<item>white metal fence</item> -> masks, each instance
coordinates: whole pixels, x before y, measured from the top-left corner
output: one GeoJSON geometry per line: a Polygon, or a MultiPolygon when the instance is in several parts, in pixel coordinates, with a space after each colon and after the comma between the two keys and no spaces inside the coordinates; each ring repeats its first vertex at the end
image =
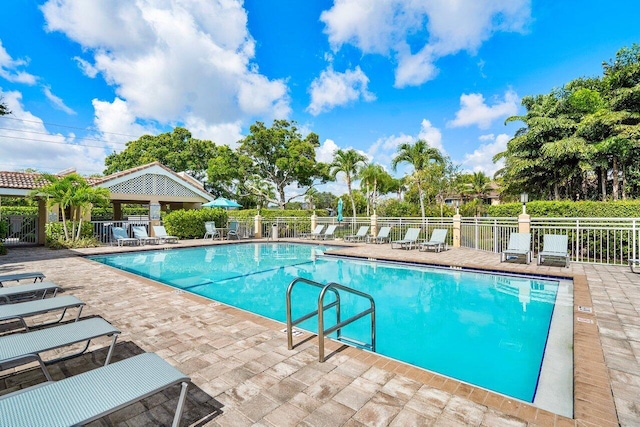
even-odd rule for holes
{"type": "Polygon", "coordinates": [[[461,246],[478,250],[500,253],[507,247],[510,234],[518,231],[518,220],[515,218],[491,218],[484,217],[480,218],[462,218],[461,225],[461,246]]]}
{"type": "Polygon", "coordinates": [[[130,219],[128,220],[122,220],[116,221],[112,220],[108,221],[92,221],[94,237],[104,244],[110,244],[113,242],[112,227],[121,227],[125,229],[129,237],[134,237],[131,227],[134,226],[145,226],[147,229],[147,233],[149,233],[149,219],[130,219]]]}

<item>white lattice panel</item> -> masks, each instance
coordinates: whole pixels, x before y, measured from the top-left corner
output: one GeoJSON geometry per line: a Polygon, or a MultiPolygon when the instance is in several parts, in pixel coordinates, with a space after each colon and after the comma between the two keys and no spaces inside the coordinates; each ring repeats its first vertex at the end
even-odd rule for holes
{"type": "Polygon", "coordinates": [[[152,195],[172,196],[183,197],[199,197],[199,195],[181,184],[163,175],[153,174],[146,174],[119,183],[112,186],[108,187],[111,192],[121,194],[152,195]]]}

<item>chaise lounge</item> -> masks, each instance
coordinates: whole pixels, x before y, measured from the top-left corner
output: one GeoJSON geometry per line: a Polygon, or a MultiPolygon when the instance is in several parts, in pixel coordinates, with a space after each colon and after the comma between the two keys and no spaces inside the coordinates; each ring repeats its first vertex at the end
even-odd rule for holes
{"type": "Polygon", "coordinates": [[[538,253],[538,264],[541,265],[548,261],[559,261],[563,262],[565,267],[569,267],[568,239],[568,235],[547,235],[549,234],[543,236],[543,251],[538,253]]]}
{"type": "Polygon", "coordinates": [[[140,240],[136,238],[130,238],[127,234],[126,230],[121,227],[112,227],[111,231],[114,239],[117,243],[118,246],[121,246],[129,244],[136,245],[140,245],[140,240]]]}
{"type": "Polygon", "coordinates": [[[381,227],[379,231],[377,236],[370,236],[366,239],[366,243],[376,243],[376,244],[389,242],[390,240],[389,233],[390,235],[391,227],[381,227]]]}
{"type": "Polygon", "coordinates": [[[404,239],[398,240],[391,242],[391,248],[394,249],[398,248],[403,249],[412,249],[413,245],[417,247],[417,243],[418,237],[421,231],[421,228],[409,228],[405,234],[404,239]]]}
{"type": "Polygon", "coordinates": [[[166,230],[164,226],[153,226],[154,234],[156,238],[160,239],[161,243],[171,242],[176,243],[178,243],[178,237],[174,236],[168,235],[166,230]]]}
{"type": "Polygon", "coordinates": [[[524,256],[526,264],[530,263],[532,259],[531,246],[531,233],[511,233],[508,246],[501,254],[501,263],[512,259],[516,259],[521,256],[524,256]]]}
{"type": "Polygon", "coordinates": [[[344,240],[350,242],[358,242],[363,241],[366,239],[368,230],[369,230],[369,226],[361,226],[356,234],[354,235],[345,236],[344,240]]]}
{"type": "Polygon", "coordinates": [[[17,427],[52,426],[70,426],[83,425],[98,419],[126,406],[178,384],[182,386],[172,426],[179,427],[185,402],[189,378],[154,353],[144,353],[118,362],[54,382],[52,381],[5,395],[0,398],[0,424],[17,427]]]}
{"type": "Polygon", "coordinates": [[[29,279],[34,279],[33,283],[38,282],[38,278],[41,282],[46,277],[43,273],[39,272],[29,272],[27,273],[21,273],[6,275],[0,275],[0,287],[4,287],[4,282],[15,281],[19,282],[20,280],[29,279]]]}
{"type": "Polygon", "coordinates": [[[133,226],[132,229],[135,238],[139,240],[143,245],[148,243],[157,244],[161,243],[159,237],[152,237],[148,236],[147,229],[143,226],[133,226]]]}
{"type": "Polygon", "coordinates": [[[75,320],[76,321],[80,318],[83,306],[86,304],[74,296],[68,295],[55,298],[51,298],[12,304],[7,304],[0,306],[0,322],[14,321],[16,320],[22,323],[23,327],[28,331],[29,327],[26,322],[25,318],[56,311],[62,310],[62,313],[57,320],[37,325],[39,327],[61,322],[65,315],[67,310],[71,308],[79,308],[75,320]]]}
{"type": "Polygon", "coordinates": [[[419,245],[419,251],[426,251],[431,249],[437,252],[441,252],[442,250],[446,250],[446,238],[448,230],[446,229],[434,229],[432,233],[431,237],[429,241],[421,242],[419,245]]]}
{"type": "Polygon", "coordinates": [[[4,302],[5,304],[22,301],[26,299],[32,299],[36,297],[45,298],[50,291],[52,296],[56,296],[60,286],[50,282],[39,282],[30,284],[6,287],[0,288],[0,302],[4,302]]]}

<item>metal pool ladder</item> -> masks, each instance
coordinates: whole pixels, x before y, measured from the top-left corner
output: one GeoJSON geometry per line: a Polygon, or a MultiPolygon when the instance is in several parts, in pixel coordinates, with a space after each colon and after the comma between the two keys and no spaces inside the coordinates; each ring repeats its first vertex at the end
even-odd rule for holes
{"type": "Polygon", "coordinates": [[[287,336],[288,350],[293,349],[293,327],[310,318],[317,315],[318,319],[319,362],[325,362],[324,342],[324,338],[333,332],[337,332],[337,340],[350,344],[359,346],[375,352],[375,303],[373,299],[370,295],[334,282],[329,283],[325,285],[304,278],[298,277],[289,284],[286,295],[287,336]],[[322,289],[321,290],[318,297],[317,309],[292,321],[291,296],[292,290],[298,283],[302,283],[322,289]],[[371,343],[364,343],[341,336],[341,328],[369,314],[371,315],[371,343]],[[340,291],[350,293],[368,299],[370,304],[369,308],[341,322],[340,291]],[[324,330],[324,311],[336,306],[336,324],[324,330]],[[324,306],[324,298],[327,292],[332,292],[336,300],[324,306]]]}

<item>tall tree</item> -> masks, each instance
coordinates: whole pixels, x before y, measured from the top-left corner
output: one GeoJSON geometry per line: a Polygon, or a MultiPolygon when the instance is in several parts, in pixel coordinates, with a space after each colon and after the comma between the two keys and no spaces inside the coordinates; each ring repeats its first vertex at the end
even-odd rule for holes
{"type": "Polygon", "coordinates": [[[352,189],[352,182],[358,175],[360,168],[366,165],[366,157],[354,149],[345,150],[339,149],[334,152],[332,163],[329,165],[330,169],[330,173],[333,178],[336,178],[339,173],[345,174],[345,181],[347,185],[348,195],[351,202],[353,215],[355,218],[356,214],[356,205],[352,189]]]}
{"type": "MultiPolygon", "coordinates": [[[[278,204],[280,209],[284,209],[286,203],[294,198],[303,196],[304,193],[286,199],[285,188],[290,185],[295,184],[300,188],[308,188],[314,185],[316,181],[325,182],[329,179],[326,165],[315,161],[315,149],[320,146],[318,135],[310,132],[304,139],[298,129],[295,122],[290,122],[286,120],[275,120],[271,127],[267,127],[261,122],[257,122],[250,127],[250,134],[240,142],[239,153],[249,159],[252,163],[251,170],[246,171],[272,184],[275,188],[278,198],[269,201],[278,204]]],[[[248,188],[255,192],[255,188],[248,188]]]]}
{"type": "Polygon", "coordinates": [[[361,189],[366,189],[367,201],[367,215],[370,215],[370,205],[377,205],[378,201],[378,195],[389,193],[394,186],[393,179],[387,171],[379,164],[368,164],[361,168],[359,173],[359,177],[361,180],[361,189]]]}
{"type": "Polygon", "coordinates": [[[11,114],[11,112],[8,107],[3,100],[2,96],[1,98],[0,96],[0,116],[11,114]]]}
{"type": "Polygon", "coordinates": [[[205,180],[209,159],[215,156],[215,144],[208,140],[195,139],[187,129],[177,127],[172,131],[155,136],[149,135],[144,135],[137,140],[128,142],[126,148],[121,152],[108,155],[105,160],[105,174],[109,174],[156,161],[175,171],[180,172],[184,171],[201,181],[205,180]]]}
{"type": "Polygon", "coordinates": [[[415,144],[405,143],[399,145],[396,155],[392,160],[391,165],[395,171],[399,163],[407,163],[413,167],[412,181],[417,185],[422,217],[425,218],[424,190],[423,185],[425,178],[425,170],[429,162],[444,163],[444,158],[438,149],[429,146],[427,142],[423,140],[418,140],[415,144]]]}

